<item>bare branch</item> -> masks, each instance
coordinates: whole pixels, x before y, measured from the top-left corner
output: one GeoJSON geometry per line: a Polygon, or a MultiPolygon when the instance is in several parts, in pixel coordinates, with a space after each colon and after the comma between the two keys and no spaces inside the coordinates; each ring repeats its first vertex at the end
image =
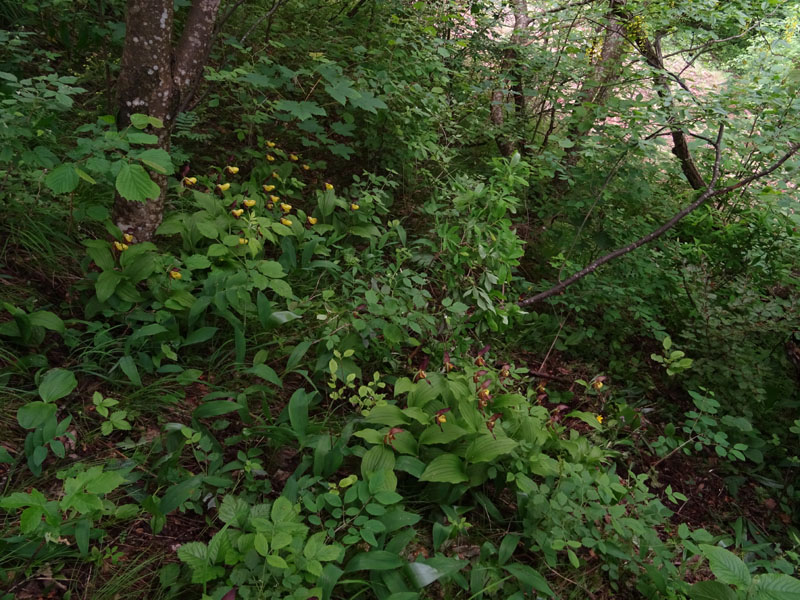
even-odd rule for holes
{"type": "Polygon", "coordinates": [[[723,195],[745,186],[774,172],[800,150],[800,142],[792,144],[787,152],[771,166],[747,177],[734,184],[718,190],[713,189],[720,172],[722,135],[724,127],[720,126],[715,147],[716,153],[713,178],[711,182],[704,192],[691,204],[676,214],[667,222],[649,234],[622,248],[616,250],[594,261],[568,278],[549,289],[519,301],[518,306],[527,306],[541,301],[561,293],[568,287],[595,271],[599,267],[644,245],[658,238],[672,228],[686,216],[707,202],[710,198],[723,195]]]}
{"type": "Polygon", "coordinates": [[[574,2],[537,13],[529,21],[529,25],[534,22],[535,18],[541,16],[549,14],[553,14],[559,12],[569,9],[583,6],[597,2],[599,0],[579,0],[581,1],[574,2]]]}

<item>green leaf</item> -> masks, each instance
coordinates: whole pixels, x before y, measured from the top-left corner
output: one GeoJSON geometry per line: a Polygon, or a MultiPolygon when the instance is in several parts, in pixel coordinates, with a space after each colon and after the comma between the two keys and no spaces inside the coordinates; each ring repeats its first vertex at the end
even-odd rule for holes
{"type": "Polygon", "coordinates": [[[490,462],[499,456],[510,452],[517,446],[517,442],[509,438],[498,437],[496,440],[491,434],[483,434],[473,440],[470,444],[466,451],[465,457],[467,461],[473,463],[490,462]]]}
{"type": "Polygon", "coordinates": [[[291,426],[301,444],[304,443],[308,422],[308,408],[311,397],[304,389],[300,388],[294,392],[289,401],[287,409],[291,426]]]}
{"type": "Polygon", "coordinates": [[[366,422],[373,423],[377,423],[391,427],[407,424],[408,419],[401,409],[397,405],[388,405],[377,406],[370,410],[369,414],[365,419],[366,422]]]}
{"type": "Polygon", "coordinates": [[[136,364],[131,356],[127,355],[121,358],[118,363],[121,369],[132,383],[140,387],[142,386],[141,379],[136,364]]]}
{"type": "Polygon", "coordinates": [[[345,568],[345,572],[351,572],[365,570],[375,571],[392,570],[402,567],[405,562],[401,557],[394,553],[378,550],[374,550],[369,552],[363,552],[355,555],[348,563],[345,568]]]}
{"type": "Polygon", "coordinates": [[[159,148],[151,148],[134,154],[133,157],[159,173],[167,175],[174,173],[175,169],[170,156],[166,150],[159,148]]]}
{"type": "Polygon", "coordinates": [[[554,597],[555,595],[549,586],[546,579],[537,571],[529,566],[517,563],[513,563],[502,567],[524,584],[550,597],[554,597]]]}
{"type": "Polygon", "coordinates": [[[706,544],[701,544],[700,548],[703,553],[709,560],[709,565],[711,570],[720,582],[742,588],[748,587],[751,582],[750,572],[744,562],[733,553],[723,548],[706,544]]]}
{"type": "Polygon", "coordinates": [[[59,194],[70,193],[76,189],[80,180],[79,175],[72,164],[63,164],[50,172],[45,179],[45,183],[54,193],[59,194]]]}
{"type": "Polygon", "coordinates": [[[358,98],[362,95],[352,87],[352,81],[346,78],[337,78],[337,80],[329,85],[327,84],[324,86],[327,93],[338,102],[343,105],[345,105],[348,98],[358,98]]]}
{"type": "Polygon", "coordinates": [[[43,402],[29,402],[17,409],[17,421],[22,429],[35,429],[55,414],[58,407],[54,404],[46,404],[43,402]]]}
{"type": "Polygon", "coordinates": [[[251,373],[264,380],[274,384],[279,387],[282,387],[282,382],[275,371],[270,367],[264,364],[259,364],[252,367],[245,372],[251,373]]]}
{"type": "Polygon", "coordinates": [[[737,600],[738,596],[731,588],[717,581],[703,581],[693,584],[689,590],[689,597],[692,600],[737,600]]]}
{"type": "Polygon", "coordinates": [[[288,565],[285,560],[281,557],[273,554],[266,555],[266,562],[271,566],[275,568],[283,569],[287,569],[288,565]]]}
{"type": "Polygon", "coordinates": [[[460,458],[456,455],[447,453],[438,456],[431,461],[419,479],[423,481],[453,483],[460,483],[468,481],[464,466],[460,458]]]}
{"type": "Polygon", "coordinates": [[[119,272],[111,270],[106,270],[101,273],[98,278],[95,285],[95,289],[98,301],[102,302],[106,302],[114,293],[122,280],[122,276],[119,272]]]}
{"type": "Polygon", "coordinates": [[[195,491],[202,484],[202,476],[196,475],[186,480],[171,486],[167,489],[160,501],[159,510],[164,516],[180,507],[183,503],[187,501],[195,491]]]}
{"type": "Polygon", "coordinates": [[[155,199],[160,195],[161,191],[159,187],[150,177],[146,170],[141,165],[131,165],[125,162],[117,176],[115,186],[120,195],[127,200],[134,201],[144,202],[149,199],[155,199]]]}
{"type": "Polygon", "coordinates": [[[153,117],[140,113],[135,113],[130,116],[131,125],[138,129],[144,129],[149,126],[152,126],[156,128],[163,128],[164,126],[163,122],[160,118],[153,117]]]}
{"type": "Polygon", "coordinates": [[[128,141],[132,144],[152,145],[158,143],[158,138],[156,135],[138,132],[129,132],[126,137],[128,141]]]}
{"type": "Polygon", "coordinates": [[[303,101],[299,102],[286,100],[280,100],[274,105],[277,110],[288,112],[294,117],[300,120],[305,120],[313,116],[327,116],[326,111],[315,102],[303,101]]]}
{"type": "Polygon", "coordinates": [[[753,600],[800,600],[800,580],[785,574],[771,574],[763,574],[756,577],[752,596],[753,600]]]}
{"type": "Polygon", "coordinates": [[[48,371],[42,379],[38,387],[39,396],[46,402],[52,402],[68,395],[77,387],[77,380],[72,372],[65,369],[56,368],[48,371]]]}
{"type": "Polygon", "coordinates": [[[206,342],[214,336],[219,329],[216,327],[202,327],[193,331],[188,335],[182,345],[186,346],[198,343],[206,342]]]}
{"type": "Polygon", "coordinates": [[[362,474],[365,478],[370,474],[385,470],[390,471],[394,469],[395,461],[394,452],[383,446],[374,446],[365,453],[362,459],[361,470],[362,474]]]}
{"type": "Polygon", "coordinates": [[[194,418],[202,419],[203,418],[215,417],[235,411],[242,408],[242,406],[235,402],[224,400],[219,400],[217,401],[211,401],[203,403],[192,413],[194,418]]]}

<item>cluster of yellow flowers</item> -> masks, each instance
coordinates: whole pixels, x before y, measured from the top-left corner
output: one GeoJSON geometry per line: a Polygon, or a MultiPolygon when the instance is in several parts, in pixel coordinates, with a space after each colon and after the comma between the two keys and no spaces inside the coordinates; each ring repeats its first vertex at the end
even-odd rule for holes
{"type": "Polygon", "coordinates": [[[132,234],[126,233],[123,236],[123,242],[115,241],[113,242],[113,246],[117,251],[122,252],[129,248],[129,244],[133,243],[134,238],[132,234]]]}

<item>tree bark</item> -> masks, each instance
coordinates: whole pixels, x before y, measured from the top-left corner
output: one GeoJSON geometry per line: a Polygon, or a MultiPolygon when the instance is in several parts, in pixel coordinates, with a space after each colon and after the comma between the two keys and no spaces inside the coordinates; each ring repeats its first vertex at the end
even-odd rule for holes
{"type": "MultiPolygon", "coordinates": [[[[202,71],[210,51],[220,0],[195,0],[190,8],[180,40],[173,50],[173,0],[128,0],[126,16],[126,35],[118,84],[119,108],[117,123],[119,128],[128,127],[132,113],[141,113],[161,119],[165,126],[150,132],[158,136],[158,147],[169,152],[171,127],[177,114],[186,106],[202,76],[202,71]]],[[[167,176],[152,173],[152,178],[161,190],[158,197],[142,202],[128,201],[118,195],[115,200],[113,215],[115,223],[122,231],[132,234],[138,242],[151,239],[162,220],[167,176]]]]}

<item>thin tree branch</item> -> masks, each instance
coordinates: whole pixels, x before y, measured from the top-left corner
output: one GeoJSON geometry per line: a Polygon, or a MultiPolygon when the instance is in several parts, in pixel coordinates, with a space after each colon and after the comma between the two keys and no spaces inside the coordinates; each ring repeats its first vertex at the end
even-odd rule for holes
{"type": "Polygon", "coordinates": [[[691,204],[676,214],[666,223],[649,234],[622,248],[616,250],[594,261],[567,279],[549,289],[519,301],[518,305],[522,307],[536,303],[561,293],[568,287],[595,271],[599,267],[644,245],[658,238],[673,227],[685,217],[708,201],[712,197],[720,196],[741,188],[775,171],[790,158],[800,150],[800,142],[792,144],[787,153],[771,166],[747,177],[734,184],[718,190],[713,188],[719,178],[720,170],[722,133],[724,129],[721,125],[717,138],[714,171],[711,182],[704,192],[691,204]]]}
{"type": "Polygon", "coordinates": [[[259,25],[264,21],[272,17],[278,9],[281,6],[286,3],[287,0],[275,0],[275,1],[269,11],[260,17],[250,28],[242,37],[239,42],[241,45],[246,40],[255,29],[259,25]]]}
{"type": "Polygon", "coordinates": [[[533,19],[532,17],[527,25],[529,25],[534,22],[535,17],[544,16],[542,15],[552,14],[566,10],[572,8],[579,7],[597,2],[599,0],[582,0],[575,2],[569,3],[565,5],[546,10],[535,14],[533,19]]]}

